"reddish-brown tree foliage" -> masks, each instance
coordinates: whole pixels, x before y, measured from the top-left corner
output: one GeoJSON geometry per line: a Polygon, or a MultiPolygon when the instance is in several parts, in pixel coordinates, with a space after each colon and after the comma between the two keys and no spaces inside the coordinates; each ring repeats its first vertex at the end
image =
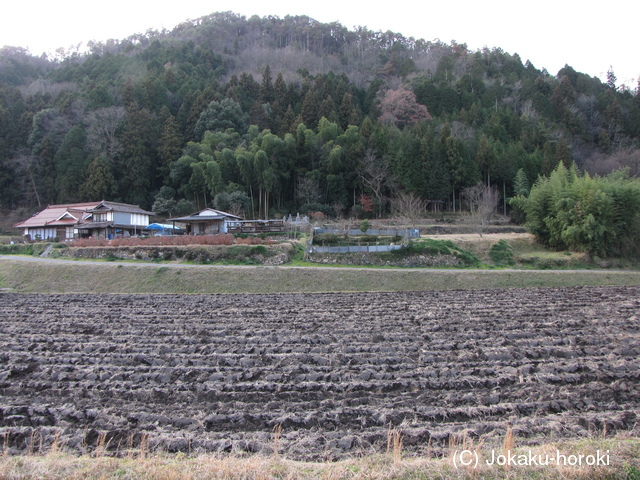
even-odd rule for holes
{"type": "Polygon", "coordinates": [[[360,197],[359,201],[361,206],[362,206],[364,212],[373,212],[374,210],[374,205],[373,200],[370,196],[366,194],[362,194],[360,197]]]}
{"type": "Polygon", "coordinates": [[[426,106],[417,103],[415,93],[402,87],[396,90],[388,90],[385,94],[381,101],[381,112],[380,121],[383,123],[389,123],[401,128],[407,125],[412,125],[420,121],[428,121],[432,118],[426,106]]]}

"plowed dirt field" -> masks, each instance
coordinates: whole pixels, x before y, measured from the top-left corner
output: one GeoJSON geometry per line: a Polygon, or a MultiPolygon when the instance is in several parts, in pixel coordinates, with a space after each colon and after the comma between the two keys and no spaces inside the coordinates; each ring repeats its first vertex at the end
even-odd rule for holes
{"type": "Polygon", "coordinates": [[[140,445],[175,452],[273,452],[275,427],[282,426],[278,450],[289,458],[321,460],[386,450],[389,426],[401,431],[404,447],[409,453],[434,454],[447,447],[451,436],[464,434],[488,442],[501,440],[510,425],[520,443],[534,444],[561,438],[610,435],[623,430],[637,435],[640,410],[640,287],[555,288],[395,293],[236,295],[154,295],[0,294],[0,444],[11,452],[45,449],[55,440],[71,451],[85,452],[98,448],[121,452],[140,445]]]}

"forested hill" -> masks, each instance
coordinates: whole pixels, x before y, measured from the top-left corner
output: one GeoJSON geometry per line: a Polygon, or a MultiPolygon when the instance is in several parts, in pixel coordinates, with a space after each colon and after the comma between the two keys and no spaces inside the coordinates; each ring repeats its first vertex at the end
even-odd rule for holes
{"type": "Polygon", "coordinates": [[[639,174],[640,92],[616,85],[615,73],[610,72],[607,84],[566,66],[554,76],[500,49],[469,51],[465,44],[432,42],[363,29],[351,31],[337,23],[323,24],[306,17],[245,17],[228,13],[218,13],[179,25],[172,31],[154,32],[91,45],[89,54],[71,53],[57,60],[31,56],[23,49],[6,47],[0,51],[0,207],[6,210],[25,208],[32,211],[51,203],[107,199],[134,203],[169,216],[208,206],[242,210],[246,216],[271,216],[310,210],[344,214],[362,209],[385,213],[391,198],[403,192],[429,200],[451,201],[463,189],[484,180],[511,196],[516,172],[521,168],[530,184],[562,161],[601,174],[628,164],[632,175],[639,174]]]}

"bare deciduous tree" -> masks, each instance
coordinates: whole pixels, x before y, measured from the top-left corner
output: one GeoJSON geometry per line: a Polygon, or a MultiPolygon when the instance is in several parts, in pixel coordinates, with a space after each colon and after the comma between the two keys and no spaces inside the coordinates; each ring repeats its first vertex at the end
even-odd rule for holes
{"type": "Polygon", "coordinates": [[[126,114],[124,108],[114,106],[97,109],[89,115],[88,120],[89,124],[88,133],[88,144],[95,155],[104,155],[111,160],[121,151],[121,145],[116,135],[117,130],[125,119],[126,114]]]}
{"type": "Polygon", "coordinates": [[[359,176],[366,187],[369,187],[377,201],[378,207],[377,218],[381,217],[384,204],[384,199],[383,190],[390,180],[391,176],[388,168],[383,159],[377,156],[374,151],[368,150],[362,160],[359,172],[359,176]]]}
{"type": "Polygon", "coordinates": [[[482,236],[484,226],[488,224],[495,213],[497,209],[500,197],[496,188],[492,186],[488,186],[483,183],[479,183],[463,190],[463,196],[466,200],[470,210],[472,221],[478,228],[479,235],[482,236]]]}
{"type": "Polygon", "coordinates": [[[345,208],[343,204],[338,202],[335,202],[331,204],[332,211],[333,210],[336,217],[338,219],[342,218],[343,214],[345,208]]]}
{"type": "Polygon", "coordinates": [[[319,201],[321,197],[320,190],[318,183],[315,179],[301,176],[302,177],[298,177],[296,188],[296,195],[299,201],[302,201],[302,203],[314,203],[319,201]]]}
{"type": "Polygon", "coordinates": [[[612,155],[594,154],[584,162],[584,169],[591,174],[605,175],[610,173],[615,170],[625,168],[629,168],[629,175],[637,177],[640,176],[640,149],[630,149],[616,152],[612,155]]]}
{"type": "Polygon", "coordinates": [[[341,218],[338,222],[338,229],[343,238],[347,239],[349,235],[349,233],[352,228],[352,221],[349,219],[345,219],[341,218]]]}
{"type": "Polygon", "coordinates": [[[397,217],[404,219],[413,220],[423,217],[426,210],[427,202],[416,194],[402,192],[390,200],[392,214],[397,217]]]}
{"type": "Polygon", "coordinates": [[[22,194],[27,204],[32,204],[34,197],[40,209],[41,201],[36,180],[41,164],[41,159],[24,151],[6,163],[13,167],[17,175],[16,176],[19,180],[19,190],[22,194]]]}

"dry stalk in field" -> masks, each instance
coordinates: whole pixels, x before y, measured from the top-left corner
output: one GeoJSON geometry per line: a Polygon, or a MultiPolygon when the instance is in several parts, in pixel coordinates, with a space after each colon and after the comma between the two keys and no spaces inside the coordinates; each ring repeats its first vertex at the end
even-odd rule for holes
{"type": "Polygon", "coordinates": [[[277,424],[273,429],[273,453],[274,457],[278,457],[279,446],[279,442],[282,431],[282,426],[281,424],[277,424]]]}

